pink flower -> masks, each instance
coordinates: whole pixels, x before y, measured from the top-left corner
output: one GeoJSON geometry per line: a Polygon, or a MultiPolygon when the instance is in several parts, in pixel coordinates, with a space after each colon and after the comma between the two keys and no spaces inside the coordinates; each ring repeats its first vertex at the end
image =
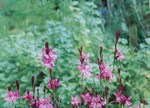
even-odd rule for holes
{"type": "Polygon", "coordinates": [[[5,100],[11,102],[16,102],[16,99],[22,98],[21,97],[19,94],[18,90],[15,91],[17,92],[14,92],[10,90],[9,92],[8,90],[7,98],[6,96],[5,100]]]}
{"type": "Polygon", "coordinates": [[[87,104],[91,101],[92,97],[90,93],[86,93],[85,96],[83,93],[81,96],[83,99],[85,103],[86,104],[87,104]]]}
{"type": "Polygon", "coordinates": [[[95,77],[98,79],[101,79],[101,76],[99,75],[95,77]]]}
{"type": "Polygon", "coordinates": [[[33,97],[30,93],[31,92],[27,91],[25,96],[23,98],[26,100],[30,101],[34,98],[33,97]]]}
{"type": "Polygon", "coordinates": [[[40,102],[36,101],[36,99],[30,103],[30,106],[33,108],[39,108],[39,106],[40,102]]]}
{"type": "Polygon", "coordinates": [[[124,99],[123,103],[129,106],[133,105],[132,104],[130,101],[132,97],[130,96],[128,97],[122,96],[122,99],[124,99]]]}
{"type": "Polygon", "coordinates": [[[93,104],[93,102],[90,106],[90,108],[102,108],[102,105],[99,103],[93,104]]]}
{"type": "Polygon", "coordinates": [[[53,68],[55,64],[54,65],[54,61],[55,61],[57,57],[56,52],[51,49],[53,48],[45,48],[42,52],[43,60],[42,64],[41,62],[42,65],[47,67],[51,69],[53,68]],[[46,52],[48,49],[48,55],[46,52]]]}
{"type": "Polygon", "coordinates": [[[106,104],[106,99],[105,99],[102,97],[100,97],[100,102],[102,106],[105,106],[106,104]]]}
{"type": "Polygon", "coordinates": [[[91,67],[90,65],[85,65],[84,62],[81,66],[77,66],[77,69],[81,71],[81,74],[85,77],[91,77],[93,75],[90,73],[91,67]]]}
{"type": "Polygon", "coordinates": [[[93,97],[91,103],[90,108],[102,108],[102,105],[100,103],[100,97],[98,95],[97,97],[93,97]]]}
{"type": "Polygon", "coordinates": [[[119,49],[117,50],[118,52],[117,58],[122,62],[124,58],[124,56],[121,50],[119,49]]]}
{"type": "Polygon", "coordinates": [[[20,94],[19,96],[19,91],[17,89],[15,93],[14,91],[14,95],[16,98],[17,99],[21,98],[20,94]]]}
{"type": "Polygon", "coordinates": [[[59,80],[57,79],[52,80],[50,79],[48,84],[48,88],[50,88],[55,89],[55,88],[60,86],[59,80]]]}
{"type": "Polygon", "coordinates": [[[78,96],[73,96],[71,99],[71,104],[73,105],[77,105],[77,106],[81,104],[81,101],[78,96]]]}
{"type": "Polygon", "coordinates": [[[38,105],[39,103],[39,108],[53,108],[52,104],[50,104],[50,98],[49,97],[45,99],[41,98],[40,97],[39,102],[38,105]]]}
{"type": "Polygon", "coordinates": [[[114,93],[114,94],[116,97],[116,101],[114,102],[119,102],[119,104],[122,100],[122,95],[123,97],[122,92],[123,91],[119,91],[119,93],[114,93]]]}
{"type": "Polygon", "coordinates": [[[129,106],[131,106],[133,104],[129,101],[131,100],[131,96],[127,97],[123,95],[122,94],[122,90],[120,90],[119,93],[114,93],[114,94],[116,97],[116,102],[119,102],[120,104],[120,102],[129,106]]]}
{"type": "Polygon", "coordinates": [[[97,76],[98,79],[109,80],[111,83],[113,79],[113,75],[114,76],[109,68],[107,63],[103,63],[102,61],[100,68],[101,73],[100,76],[97,76]]]}
{"type": "Polygon", "coordinates": [[[93,75],[90,73],[91,67],[89,64],[89,54],[85,54],[82,49],[82,47],[79,48],[80,58],[81,66],[77,66],[77,69],[81,71],[81,75],[85,77],[90,77],[93,75]]]}
{"type": "Polygon", "coordinates": [[[80,59],[81,60],[85,62],[89,62],[89,54],[86,54],[82,52],[82,56],[81,54],[80,59]]]}
{"type": "Polygon", "coordinates": [[[6,98],[4,99],[7,101],[11,102],[15,102],[16,100],[16,98],[14,96],[14,92],[13,91],[9,91],[6,98]]]}

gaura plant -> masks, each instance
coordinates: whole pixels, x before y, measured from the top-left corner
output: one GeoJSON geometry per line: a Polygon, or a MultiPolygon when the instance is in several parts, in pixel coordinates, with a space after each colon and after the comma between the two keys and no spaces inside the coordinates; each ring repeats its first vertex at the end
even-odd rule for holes
{"type": "MultiPolygon", "coordinates": [[[[125,58],[122,52],[122,50],[117,48],[120,33],[118,30],[116,33],[116,39],[114,51],[113,65],[112,70],[108,63],[104,61],[103,56],[103,47],[100,47],[100,51],[99,56],[100,56],[97,60],[97,65],[99,69],[99,73],[98,75],[94,75],[91,70],[90,59],[90,55],[83,52],[83,47],[79,47],[79,59],[81,64],[77,67],[77,71],[78,69],[81,73],[81,79],[82,83],[81,88],[81,92],[71,97],[70,102],[72,106],[69,106],[69,107],[76,108],[111,108],[113,104],[114,105],[122,108],[127,107],[131,108],[132,106],[132,96],[127,96],[124,92],[124,87],[121,74],[120,75],[121,71],[120,67],[117,67],[117,73],[115,73],[115,62],[118,61],[121,63],[125,58]],[[91,77],[96,79],[99,80],[99,89],[97,89],[94,87],[90,88],[88,85],[84,86],[83,84],[85,77],[86,79],[91,78],[91,77]],[[118,91],[116,92],[112,92],[110,91],[111,87],[110,84],[114,84],[118,91]],[[99,90],[103,87],[101,86],[103,82],[108,82],[108,85],[104,84],[104,90],[99,90]],[[117,79],[117,83],[114,82],[114,77],[118,78],[117,79]]],[[[49,79],[43,89],[43,95],[39,95],[39,89],[36,89],[36,85],[35,78],[36,77],[32,76],[31,81],[32,90],[24,90],[25,92],[23,96],[20,95],[20,84],[18,80],[16,80],[16,90],[14,91],[11,86],[9,88],[8,86],[8,91],[7,95],[4,100],[5,100],[10,103],[11,106],[15,108],[61,108],[61,102],[66,100],[63,100],[57,96],[55,95],[57,88],[61,86],[62,87],[58,79],[53,77],[53,69],[55,65],[55,61],[57,58],[56,52],[51,48],[49,48],[49,46],[48,42],[45,42],[45,48],[42,50],[41,55],[42,60],[41,65],[47,67],[49,71],[49,79]],[[50,88],[51,92],[46,92],[46,90],[49,90],[50,88]]],[[[146,104],[148,104],[146,100],[142,100],[143,107],[141,107],[138,105],[134,106],[134,108],[144,108],[146,104]]],[[[66,108],[68,108],[68,107],[67,105],[66,108]]]]}

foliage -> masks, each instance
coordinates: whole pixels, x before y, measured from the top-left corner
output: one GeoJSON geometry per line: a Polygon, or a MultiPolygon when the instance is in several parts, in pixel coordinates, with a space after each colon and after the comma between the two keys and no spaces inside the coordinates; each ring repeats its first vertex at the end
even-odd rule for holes
{"type": "MultiPolygon", "coordinates": [[[[37,86],[44,87],[44,84],[46,84],[49,77],[49,74],[45,68],[41,67],[40,63],[39,54],[44,44],[47,40],[57,53],[58,57],[56,62],[56,66],[53,71],[55,77],[61,80],[62,87],[58,89],[58,92],[63,101],[62,102],[62,107],[66,106],[70,106],[70,101],[71,97],[80,91],[79,74],[76,68],[79,64],[77,48],[84,46],[85,52],[90,52],[90,56],[92,64],[92,72],[98,75],[97,59],[99,55],[99,46],[104,46],[104,61],[112,61],[113,56],[113,52],[115,41],[115,33],[116,29],[121,28],[121,33],[122,39],[119,40],[119,47],[122,49],[125,56],[125,61],[123,61],[123,65],[118,64],[116,65],[120,65],[122,72],[123,82],[126,88],[128,94],[133,96],[132,102],[139,105],[140,100],[147,99],[150,104],[150,93],[149,91],[150,87],[149,83],[150,77],[150,72],[149,74],[150,67],[149,63],[150,59],[150,48],[148,47],[150,44],[148,38],[146,38],[148,44],[140,44],[141,50],[136,53],[130,50],[127,45],[126,35],[127,25],[125,21],[120,28],[121,23],[120,19],[119,15],[114,14],[113,18],[108,16],[108,19],[116,24],[105,27],[105,17],[101,15],[102,8],[99,8],[99,5],[96,5],[97,1],[79,1],[75,1],[67,0],[63,1],[57,0],[25,0],[3,0],[0,4],[0,15],[1,19],[0,22],[1,25],[0,30],[0,51],[1,49],[0,58],[0,93],[2,94],[0,100],[0,106],[6,107],[7,105],[3,100],[6,95],[6,91],[7,87],[11,85],[15,87],[14,80],[19,80],[21,84],[21,88],[25,88],[31,90],[31,84],[29,80],[33,75],[37,77],[37,86]],[[118,25],[116,22],[120,22],[118,25]]],[[[92,88],[92,81],[86,81],[92,88]]],[[[22,91],[21,94],[23,95],[25,91],[22,91]]],[[[93,85],[97,88],[99,86],[93,85]]]]}

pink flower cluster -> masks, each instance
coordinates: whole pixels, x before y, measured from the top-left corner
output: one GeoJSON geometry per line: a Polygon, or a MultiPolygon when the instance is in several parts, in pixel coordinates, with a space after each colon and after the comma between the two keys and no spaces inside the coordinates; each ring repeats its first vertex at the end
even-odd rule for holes
{"type": "Polygon", "coordinates": [[[30,105],[34,108],[53,108],[53,106],[50,102],[50,98],[49,97],[47,98],[43,99],[45,98],[40,98],[39,101],[36,101],[36,100],[32,102],[31,103],[30,105]]]}
{"type": "Polygon", "coordinates": [[[124,104],[130,106],[133,104],[129,101],[131,100],[131,96],[127,97],[122,94],[122,90],[121,89],[118,93],[114,93],[114,94],[116,97],[116,101],[114,102],[124,104]]]}
{"type": "Polygon", "coordinates": [[[98,96],[96,97],[92,97],[90,108],[104,108],[102,107],[106,105],[106,99],[102,98],[104,97],[98,96]]]}
{"type": "Polygon", "coordinates": [[[49,52],[50,53],[46,54],[46,49],[45,49],[42,51],[43,59],[42,65],[47,67],[51,69],[53,68],[55,64],[54,65],[54,61],[55,61],[57,57],[56,52],[53,51],[52,48],[49,48],[49,52]]]}
{"type": "Polygon", "coordinates": [[[97,76],[97,79],[109,80],[111,83],[113,79],[113,75],[114,76],[109,68],[108,63],[104,63],[103,60],[103,56],[102,51],[103,53],[103,47],[100,47],[100,58],[98,58],[98,64],[100,72],[100,75],[97,76]]]}
{"type": "Polygon", "coordinates": [[[21,96],[19,94],[18,90],[17,90],[14,92],[10,90],[9,90],[7,94],[7,98],[6,96],[5,100],[11,102],[16,102],[17,99],[21,98],[21,96]]]}
{"type": "Polygon", "coordinates": [[[54,65],[55,67],[54,61],[56,60],[57,56],[55,50],[54,52],[52,48],[49,48],[48,43],[49,42],[44,43],[46,44],[45,47],[42,51],[43,62],[41,64],[44,66],[49,67],[47,68],[53,69],[54,65]]]}
{"type": "Polygon", "coordinates": [[[87,92],[86,94],[81,94],[81,99],[77,96],[73,96],[71,99],[71,103],[74,107],[75,106],[79,107],[82,103],[90,108],[103,108],[106,104],[106,99],[104,99],[104,98],[100,96],[95,96],[97,97],[92,96],[91,94],[87,92]],[[81,101],[82,99],[83,101],[84,102],[81,101]]]}
{"type": "Polygon", "coordinates": [[[23,98],[25,100],[30,102],[30,106],[33,108],[53,108],[52,104],[50,102],[50,98],[45,98],[47,99],[40,98],[38,102],[35,98],[34,100],[34,96],[28,91],[27,90],[25,96],[21,97],[19,94],[19,90],[17,90],[14,92],[12,91],[10,87],[8,89],[8,93],[6,98],[4,99],[7,101],[13,103],[11,102],[15,103],[17,99],[23,98]]]}
{"type": "Polygon", "coordinates": [[[124,58],[124,56],[121,49],[119,49],[117,50],[118,54],[116,58],[120,60],[122,62],[124,58]]]}
{"type": "Polygon", "coordinates": [[[81,104],[81,99],[76,95],[77,96],[73,96],[71,99],[71,104],[75,106],[80,106],[81,104]]]}
{"type": "Polygon", "coordinates": [[[108,63],[106,63],[102,62],[100,66],[100,75],[96,77],[99,79],[108,80],[111,82],[112,82],[113,78],[114,75],[112,73],[108,66],[108,63]]]}
{"type": "Polygon", "coordinates": [[[8,92],[6,97],[7,98],[3,99],[9,102],[16,102],[17,99],[21,98],[20,94],[19,93],[20,85],[18,80],[16,80],[16,85],[17,89],[14,93],[11,89],[11,87],[8,87],[8,92]]]}
{"type": "Polygon", "coordinates": [[[23,98],[28,101],[31,101],[33,98],[32,94],[31,94],[28,90],[23,98]]]}
{"type": "Polygon", "coordinates": [[[82,50],[82,47],[79,49],[80,57],[81,66],[77,66],[77,69],[81,71],[81,75],[85,77],[90,77],[93,75],[89,72],[91,71],[91,67],[89,63],[89,54],[85,54],[82,50]]]}
{"type": "Polygon", "coordinates": [[[91,77],[93,75],[90,73],[91,67],[89,64],[85,65],[84,62],[82,65],[77,67],[77,69],[81,71],[82,76],[87,77],[91,77]]]}
{"type": "Polygon", "coordinates": [[[50,79],[48,84],[48,88],[57,89],[55,88],[60,86],[59,80],[57,79],[52,80],[50,79]]]}
{"type": "MultiPolygon", "coordinates": [[[[46,87],[45,85],[44,90],[44,98],[40,98],[39,95],[39,88],[37,91],[37,96],[35,93],[35,86],[34,75],[32,78],[32,92],[26,91],[25,95],[21,97],[19,93],[20,86],[18,80],[16,82],[17,89],[14,93],[9,86],[7,96],[5,99],[6,101],[11,102],[16,102],[16,100],[21,98],[26,101],[28,101],[30,107],[31,106],[33,108],[52,108],[56,106],[56,108],[58,108],[59,98],[59,97],[54,96],[54,95],[56,88],[60,86],[59,80],[57,79],[53,79],[52,72],[53,68],[55,64],[54,63],[57,57],[56,52],[51,48],[49,48],[48,43],[47,41],[45,44],[45,48],[43,49],[42,54],[43,60],[41,64],[49,68],[50,74],[50,78],[48,82],[47,88],[51,88],[53,93],[52,92],[52,96],[51,100],[50,97],[46,98],[45,99],[46,87]]],[[[82,93],[82,88],[81,91],[80,97],[76,95],[71,97],[71,103],[73,108],[78,108],[81,106],[85,106],[88,108],[104,108],[108,106],[111,101],[116,103],[126,105],[130,107],[132,105],[131,100],[131,96],[127,96],[123,95],[123,85],[120,72],[120,68],[118,68],[118,77],[119,75],[118,81],[120,84],[118,88],[119,88],[119,92],[118,93],[114,93],[114,96],[116,96],[116,99],[112,98],[109,92],[109,87],[107,86],[105,86],[105,91],[101,90],[96,91],[94,87],[92,88],[92,92],[89,92],[88,87],[88,83],[86,86],[84,91],[82,93]],[[100,95],[98,94],[100,91],[100,95]]],[[[108,80],[111,82],[112,82],[114,75],[109,67],[108,63],[104,63],[103,61],[103,57],[102,50],[103,52],[103,47],[100,47],[100,58],[98,58],[98,64],[100,72],[100,75],[96,77],[101,80],[108,80]]],[[[81,65],[76,67],[78,68],[77,69],[81,71],[81,75],[85,77],[90,77],[92,76],[90,63],[89,62],[89,54],[85,54],[82,49],[82,48],[83,47],[79,48],[80,58],[81,65]]],[[[118,32],[116,35],[116,39],[114,57],[114,62],[115,64],[115,60],[118,59],[122,62],[124,58],[124,55],[123,55],[121,50],[117,50],[117,45],[119,37],[120,34],[118,32]],[[118,53],[117,57],[116,54],[116,53],[118,53]]],[[[140,102],[144,104],[142,105],[146,105],[148,104],[146,100],[144,100],[140,102]]],[[[139,106],[135,106],[135,108],[139,108],[139,106]]]]}

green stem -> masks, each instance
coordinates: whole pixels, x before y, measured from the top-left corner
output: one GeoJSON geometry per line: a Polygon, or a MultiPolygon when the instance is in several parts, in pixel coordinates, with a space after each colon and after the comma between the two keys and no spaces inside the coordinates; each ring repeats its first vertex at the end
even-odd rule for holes
{"type": "Polygon", "coordinates": [[[50,69],[50,78],[52,81],[52,69],[50,69]]]}
{"type": "Polygon", "coordinates": [[[99,85],[101,88],[101,80],[99,78],[99,85]]]}

